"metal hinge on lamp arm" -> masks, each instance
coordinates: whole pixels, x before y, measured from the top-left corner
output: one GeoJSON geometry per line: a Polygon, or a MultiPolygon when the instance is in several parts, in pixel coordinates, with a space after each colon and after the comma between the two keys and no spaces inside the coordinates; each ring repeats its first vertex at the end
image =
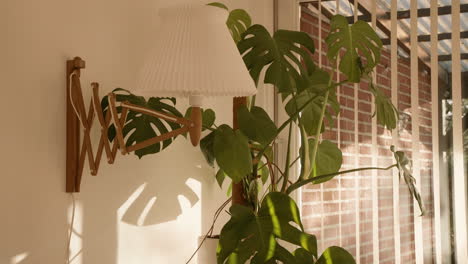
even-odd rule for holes
{"type": "Polygon", "coordinates": [[[67,145],[66,149],[67,155],[66,160],[67,164],[66,179],[66,192],[79,192],[86,156],[92,176],[97,175],[99,169],[102,156],[105,152],[109,164],[114,164],[118,149],[124,155],[130,152],[138,150],[168,139],[189,132],[191,141],[194,146],[198,145],[201,132],[201,109],[198,107],[192,107],[191,116],[191,120],[163,113],[147,108],[135,105],[125,102],[120,103],[121,112],[119,116],[115,94],[108,93],[109,109],[104,116],[99,97],[99,83],[91,83],[93,89],[88,111],[86,111],[80,80],[80,70],[85,68],[85,61],[78,57],[71,60],[67,61],[66,71],[67,85],[67,145]],[[128,111],[132,111],[162,119],[182,125],[183,127],[130,146],[126,146],[123,134],[122,129],[126,122],[128,111]],[[101,134],[95,157],[93,151],[90,133],[96,115],[101,127],[101,134]],[[116,139],[111,146],[108,136],[108,130],[113,122],[116,129],[116,139]],[[83,139],[80,146],[80,130],[83,130],[83,139]]]}

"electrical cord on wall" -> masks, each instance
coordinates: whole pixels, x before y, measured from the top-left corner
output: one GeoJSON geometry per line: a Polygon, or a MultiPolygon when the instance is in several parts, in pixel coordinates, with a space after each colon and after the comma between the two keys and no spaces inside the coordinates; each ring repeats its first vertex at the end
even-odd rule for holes
{"type": "Polygon", "coordinates": [[[76,207],[75,198],[73,193],[70,194],[70,195],[72,199],[72,213],[70,225],[67,242],[66,253],[66,257],[65,264],[70,264],[70,255],[71,251],[70,249],[71,241],[73,233],[75,216],[76,207]]]}
{"type": "Polygon", "coordinates": [[[76,115],[81,123],[82,124],[84,124],[82,118],[81,120],[81,116],[78,112],[73,100],[72,93],[72,79],[74,75],[77,75],[77,70],[75,70],[70,74],[69,79],[69,97],[71,105],[76,115]]]}
{"type": "Polygon", "coordinates": [[[187,264],[191,263],[190,262],[195,256],[200,249],[207,238],[212,237],[212,234],[214,230],[214,226],[223,209],[232,201],[232,197],[231,197],[220,206],[215,213],[214,218],[212,224],[210,228],[203,238],[198,247],[186,263],[187,264]]]}
{"type": "MultiPolygon", "coordinates": [[[[73,232],[76,208],[76,204],[74,194],[70,192],[70,195],[72,199],[72,214],[70,224],[69,231],[67,239],[66,256],[65,264],[70,264],[71,262],[70,255],[71,251],[70,249],[73,232]]],[[[70,102],[75,113],[82,125],[84,123],[83,122],[80,115],[77,110],[74,103],[72,95],[72,77],[78,73],[75,69],[70,75],[69,78],[69,96],[70,102]]]]}

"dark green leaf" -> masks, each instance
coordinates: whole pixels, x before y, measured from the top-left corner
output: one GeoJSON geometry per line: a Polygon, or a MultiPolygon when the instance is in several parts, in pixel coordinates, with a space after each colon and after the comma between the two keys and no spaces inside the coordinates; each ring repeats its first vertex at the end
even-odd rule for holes
{"type": "MultiPolygon", "coordinates": [[[[286,249],[280,245],[278,244],[277,243],[275,250],[275,254],[273,258],[276,260],[281,261],[281,263],[294,264],[296,263],[296,259],[295,256],[286,249]]],[[[274,262],[272,261],[272,263],[276,263],[274,262]]]]}
{"type": "Polygon", "coordinates": [[[394,154],[394,157],[397,163],[397,167],[399,172],[399,177],[404,179],[410,193],[417,202],[419,206],[421,213],[422,217],[425,213],[425,208],[420,194],[416,187],[416,179],[412,176],[411,169],[411,162],[404,152],[400,151],[396,151],[394,146],[391,146],[391,150],[394,154]]]}
{"type": "Polygon", "coordinates": [[[267,165],[262,161],[260,161],[258,165],[258,174],[260,177],[263,184],[265,184],[269,177],[269,169],[267,165]]]}
{"type": "Polygon", "coordinates": [[[379,37],[369,24],[363,21],[357,21],[354,25],[349,25],[347,19],[341,15],[335,15],[331,20],[331,32],[326,39],[328,47],[327,55],[329,59],[336,60],[338,55],[343,48],[345,52],[341,58],[339,66],[340,71],[348,77],[348,81],[357,83],[360,82],[361,76],[371,71],[376,66],[380,59],[382,43],[379,37]],[[360,57],[360,54],[365,57],[365,64],[360,57]]]}
{"type": "MultiPolygon", "coordinates": [[[[339,171],[341,167],[343,159],[341,151],[336,144],[332,142],[327,140],[323,140],[318,146],[315,164],[313,166],[313,172],[311,176],[312,178],[318,175],[322,175],[331,174],[339,171]]],[[[319,184],[330,180],[334,177],[332,175],[328,178],[324,179],[314,182],[314,184],[319,184]]],[[[314,139],[309,139],[309,148],[312,152],[315,141],[314,139]]],[[[309,155],[312,156],[312,154],[309,155]]]]}
{"type": "Polygon", "coordinates": [[[226,193],[227,196],[230,197],[232,193],[232,185],[233,185],[231,181],[230,184],[228,187],[228,189],[226,193]]]}
{"type": "Polygon", "coordinates": [[[235,131],[227,125],[222,125],[215,131],[214,148],[214,155],[219,166],[234,182],[238,183],[252,171],[252,160],[248,143],[248,139],[244,136],[240,130],[235,131]]]}
{"type": "MultiPolygon", "coordinates": [[[[169,132],[180,128],[180,124],[166,121],[162,119],[132,111],[129,111],[127,116],[126,123],[122,130],[124,138],[126,138],[126,146],[130,146],[169,132]]],[[[124,89],[118,88],[113,91],[116,96],[116,101],[121,102],[127,101],[132,104],[147,108],[170,115],[181,117],[183,115],[174,107],[176,103],[175,98],[159,98],[151,97],[147,102],[144,97],[134,95],[124,89]]],[[[140,158],[145,155],[157,153],[169,146],[173,142],[174,138],[170,138],[161,143],[157,143],[134,152],[140,158]]],[[[108,98],[106,95],[102,100],[101,105],[105,116],[108,110],[108,98]]],[[[108,136],[110,141],[114,140],[116,134],[114,125],[110,125],[108,136]]],[[[121,107],[117,107],[117,111],[120,113],[122,111],[121,107]]]]}
{"type": "Polygon", "coordinates": [[[398,111],[391,101],[389,97],[385,95],[385,93],[380,89],[372,84],[371,87],[371,91],[375,98],[375,106],[377,117],[377,123],[385,127],[390,130],[395,129],[396,127],[399,116],[398,115],[398,111]]]}
{"type": "Polygon", "coordinates": [[[225,4],[218,2],[214,2],[207,4],[207,5],[221,8],[227,10],[228,10],[228,8],[225,4]]]}
{"type": "Polygon", "coordinates": [[[222,185],[226,176],[224,172],[224,171],[221,170],[223,169],[219,169],[215,176],[218,184],[222,189],[222,185]]]}
{"type": "Polygon", "coordinates": [[[216,116],[215,112],[211,109],[204,109],[202,113],[202,120],[203,130],[205,130],[211,128],[214,124],[216,117],[216,116]]]}
{"type": "MultiPolygon", "coordinates": [[[[252,22],[249,14],[245,10],[241,9],[235,9],[230,12],[227,20],[226,24],[235,42],[238,43],[241,39],[243,33],[250,27],[252,22]]],[[[229,11],[228,7],[223,4],[218,2],[214,2],[207,5],[218,7],[229,11]]]]}
{"type": "MultiPolygon", "coordinates": [[[[298,112],[296,110],[302,108],[305,104],[309,104],[301,111],[300,120],[302,125],[303,125],[306,132],[309,136],[315,135],[318,129],[320,122],[319,122],[321,114],[322,109],[325,101],[325,96],[321,95],[317,95],[307,90],[298,94],[290,99],[286,105],[285,109],[289,116],[291,116],[298,112]],[[310,103],[308,102],[313,98],[315,98],[310,103]]],[[[330,118],[337,115],[339,111],[339,104],[337,107],[337,100],[336,96],[335,89],[331,89],[328,96],[327,101],[327,106],[331,106],[331,108],[327,107],[325,110],[325,115],[330,118]],[[332,108],[335,112],[331,112],[332,108]]],[[[322,120],[321,133],[322,133],[326,130],[322,120]]]]}
{"type": "MultiPolygon", "coordinates": [[[[216,117],[216,116],[215,112],[211,109],[201,109],[202,115],[202,131],[205,131],[206,129],[210,129],[214,124],[216,117]]],[[[184,116],[186,119],[190,119],[191,117],[192,108],[190,106],[186,111],[184,115],[184,116]]]]}
{"type": "Polygon", "coordinates": [[[333,83],[330,83],[330,75],[327,71],[317,68],[318,69],[314,70],[310,76],[310,85],[307,89],[312,92],[317,94],[321,93],[325,93],[329,88],[330,85],[333,85],[333,83]]]}
{"type": "Polygon", "coordinates": [[[241,40],[242,36],[243,33],[250,27],[252,22],[250,16],[245,10],[241,9],[236,9],[231,11],[228,18],[227,23],[226,23],[228,27],[235,42],[236,43],[237,43],[241,40]]]}
{"type": "Polygon", "coordinates": [[[312,168],[310,153],[310,145],[308,141],[306,132],[304,127],[301,122],[301,124],[299,124],[300,132],[301,146],[299,152],[300,157],[301,161],[301,165],[300,170],[301,168],[299,179],[304,179],[309,178],[310,174],[311,174],[312,168]]]}
{"type": "Polygon", "coordinates": [[[214,162],[215,158],[214,153],[214,146],[215,132],[211,132],[200,141],[200,148],[207,162],[210,166],[214,167],[214,162]]]}
{"type": "Polygon", "coordinates": [[[340,247],[335,246],[331,246],[333,247],[330,247],[325,250],[317,261],[316,264],[354,264],[356,263],[352,255],[344,249],[340,247]]]}
{"type": "Polygon", "coordinates": [[[270,34],[266,28],[260,25],[253,25],[243,34],[242,39],[238,44],[239,50],[243,56],[244,61],[250,73],[256,84],[258,83],[262,69],[267,68],[263,82],[276,85],[281,93],[289,93],[295,90],[299,87],[306,87],[309,83],[308,76],[315,68],[312,58],[309,54],[314,52],[314,43],[312,39],[308,34],[301,32],[282,30],[277,30],[272,38],[270,34]]]}
{"type": "Polygon", "coordinates": [[[296,204],[290,197],[282,193],[276,192],[272,192],[265,197],[257,214],[250,208],[239,205],[233,205],[230,210],[231,218],[221,230],[220,241],[217,253],[218,263],[225,263],[226,260],[231,260],[236,259],[238,264],[244,263],[252,256],[251,263],[275,263],[274,260],[282,261],[284,263],[295,263],[297,257],[292,254],[278,244],[277,240],[283,240],[299,246],[309,253],[313,256],[317,256],[317,242],[315,236],[306,233],[302,231],[302,224],[300,220],[300,214],[296,204]],[[239,258],[241,252],[244,254],[239,258]],[[291,226],[291,222],[295,224],[291,226]]]}
{"type": "Polygon", "coordinates": [[[265,151],[264,154],[264,155],[268,160],[273,161],[274,157],[273,148],[270,146],[268,146],[265,151]]]}
{"type": "Polygon", "coordinates": [[[302,248],[299,248],[294,251],[295,260],[297,264],[309,264],[313,263],[314,257],[314,255],[310,252],[302,248]]]}
{"type": "Polygon", "coordinates": [[[277,131],[276,125],[274,123],[263,109],[255,106],[249,111],[246,106],[241,106],[238,110],[238,117],[239,127],[242,132],[251,140],[259,143],[264,146],[270,143],[276,137],[277,131]]]}

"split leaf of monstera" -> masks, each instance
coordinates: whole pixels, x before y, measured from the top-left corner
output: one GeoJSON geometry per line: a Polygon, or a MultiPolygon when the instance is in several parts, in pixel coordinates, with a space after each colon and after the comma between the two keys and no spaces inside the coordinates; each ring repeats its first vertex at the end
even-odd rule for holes
{"type": "MultiPolygon", "coordinates": [[[[218,263],[237,263],[241,264],[250,259],[250,263],[271,263],[267,261],[279,260],[288,263],[295,263],[296,257],[278,244],[278,240],[282,240],[298,246],[309,253],[309,256],[317,256],[317,241],[315,236],[305,233],[301,222],[299,209],[292,198],[285,194],[278,192],[271,192],[264,198],[257,214],[251,208],[239,205],[233,205],[230,210],[231,218],[221,231],[219,244],[217,254],[218,263]]],[[[310,257],[309,261],[314,260],[310,257]]],[[[304,257],[303,253],[300,257],[304,257]]]]}
{"type": "Polygon", "coordinates": [[[252,160],[247,137],[239,130],[234,130],[227,125],[222,125],[216,129],[214,139],[214,144],[213,148],[214,152],[214,156],[219,167],[236,183],[240,182],[242,179],[252,171],[252,160]]]}

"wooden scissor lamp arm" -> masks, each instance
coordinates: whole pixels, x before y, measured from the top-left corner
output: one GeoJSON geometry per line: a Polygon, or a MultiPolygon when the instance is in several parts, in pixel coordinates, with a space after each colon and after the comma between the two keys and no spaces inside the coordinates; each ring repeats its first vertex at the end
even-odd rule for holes
{"type": "Polygon", "coordinates": [[[177,136],[188,132],[190,136],[192,144],[196,147],[199,143],[201,132],[201,109],[193,106],[190,120],[181,117],[159,112],[149,108],[131,104],[127,102],[117,102],[114,92],[108,94],[109,105],[108,110],[104,116],[99,95],[99,83],[92,83],[92,97],[87,112],[86,112],[80,80],[80,73],[81,69],[85,68],[85,63],[81,58],[77,57],[72,60],[67,61],[66,79],[67,81],[67,123],[66,134],[67,132],[66,161],[67,165],[66,172],[66,192],[79,192],[85,160],[87,158],[90,170],[93,176],[97,175],[99,169],[101,157],[105,153],[108,164],[114,164],[118,149],[124,155],[129,153],[177,136]],[[169,132],[130,146],[126,146],[123,131],[129,111],[132,111],[180,124],[181,128],[169,132]],[[100,139],[97,148],[96,155],[94,155],[90,133],[96,115],[100,126],[100,139]],[[113,141],[112,146],[108,138],[108,129],[113,123],[116,130],[116,137],[113,141]],[[117,109],[118,103],[121,108],[120,114],[117,109]],[[81,129],[84,135],[81,137],[81,129]]]}

